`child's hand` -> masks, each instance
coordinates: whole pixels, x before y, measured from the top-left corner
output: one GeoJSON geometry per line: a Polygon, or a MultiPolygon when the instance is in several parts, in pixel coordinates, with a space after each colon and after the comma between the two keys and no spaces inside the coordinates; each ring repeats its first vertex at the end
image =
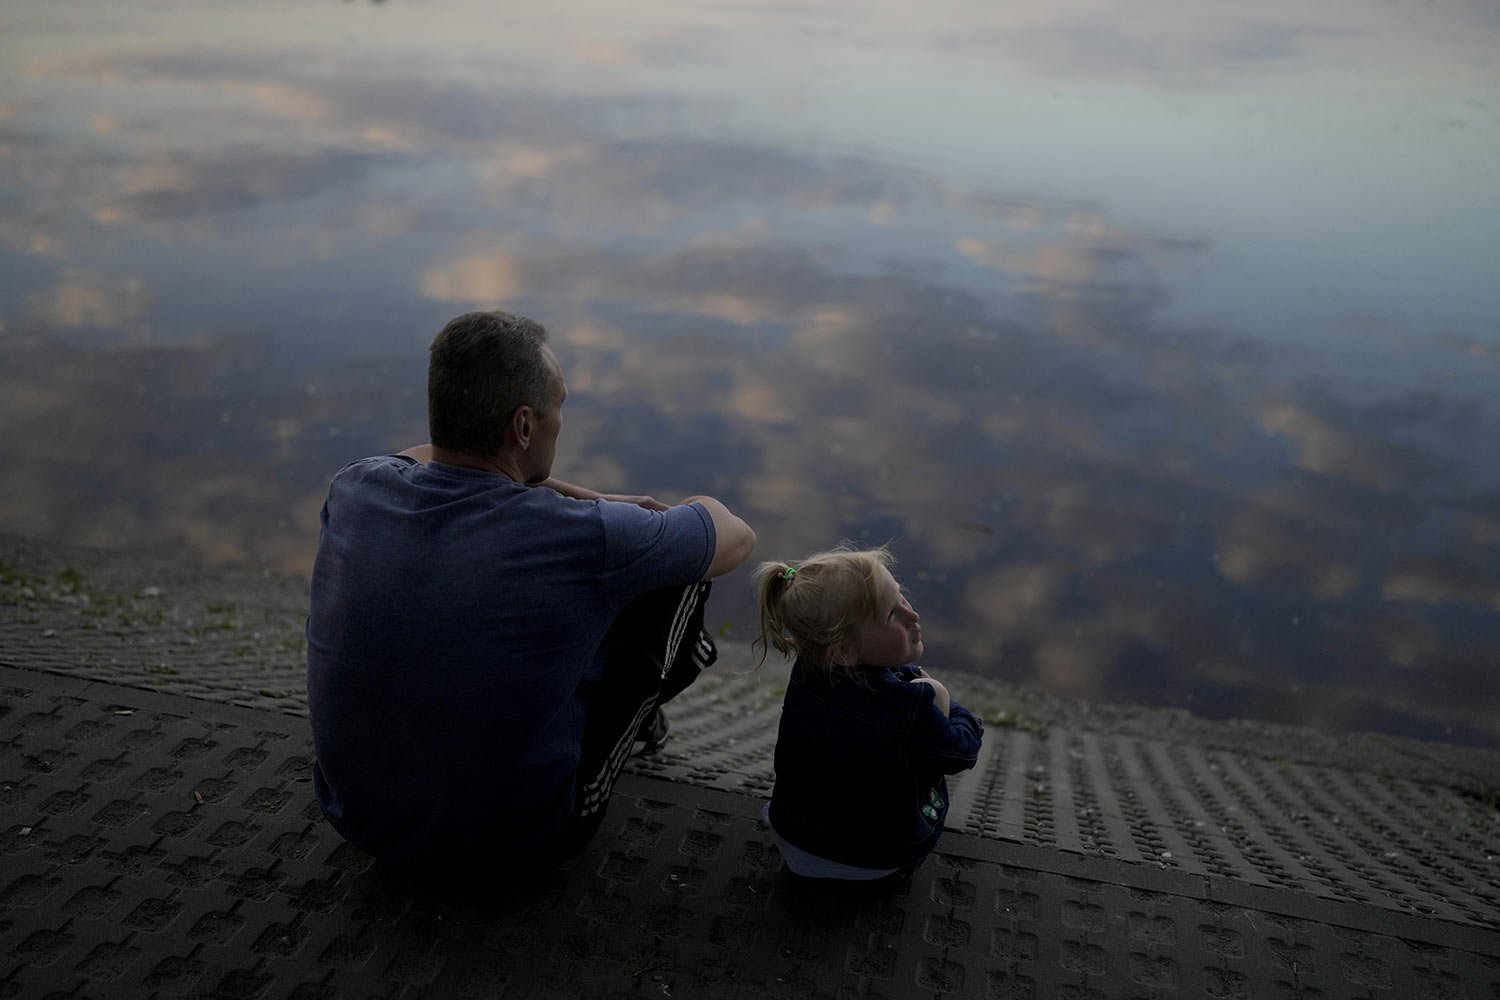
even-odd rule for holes
{"type": "Polygon", "coordinates": [[[949,714],[951,701],[949,692],[943,684],[923,672],[923,676],[911,679],[910,683],[917,684],[924,684],[930,686],[934,691],[935,698],[934,703],[945,716],[949,714]]]}

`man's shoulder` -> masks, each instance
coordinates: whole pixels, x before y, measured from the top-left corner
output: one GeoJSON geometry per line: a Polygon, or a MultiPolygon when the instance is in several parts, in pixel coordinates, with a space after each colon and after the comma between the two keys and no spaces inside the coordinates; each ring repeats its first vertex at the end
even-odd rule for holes
{"type": "Polygon", "coordinates": [[[345,468],[363,467],[368,468],[380,467],[403,468],[411,468],[421,464],[418,460],[409,455],[399,454],[375,454],[351,461],[345,468]]]}
{"type": "Polygon", "coordinates": [[[419,464],[412,457],[399,455],[373,455],[351,461],[338,470],[333,477],[334,484],[356,483],[367,480],[403,475],[419,464]]]}

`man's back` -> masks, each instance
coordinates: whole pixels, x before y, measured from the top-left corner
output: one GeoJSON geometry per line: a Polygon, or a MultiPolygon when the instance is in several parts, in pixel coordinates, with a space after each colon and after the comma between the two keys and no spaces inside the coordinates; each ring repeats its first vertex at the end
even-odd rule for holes
{"type": "Polygon", "coordinates": [[[387,456],[354,463],[340,472],[330,490],[314,573],[309,624],[309,700],[318,760],[313,778],[325,811],[346,839],[391,861],[460,862],[479,851],[529,853],[572,808],[574,775],[590,687],[599,675],[601,641],[620,608],[644,592],[701,578],[715,549],[713,525],[703,508],[690,504],[661,514],[627,504],[571,500],[545,488],[525,487],[498,473],[387,456]]]}

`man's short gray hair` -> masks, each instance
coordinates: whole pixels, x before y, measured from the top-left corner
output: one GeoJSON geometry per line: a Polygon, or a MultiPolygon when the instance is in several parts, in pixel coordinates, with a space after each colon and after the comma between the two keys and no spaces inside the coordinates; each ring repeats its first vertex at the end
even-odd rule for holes
{"type": "Polygon", "coordinates": [[[542,349],[548,337],[543,326],[532,319],[499,311],[465,313],[451,320],[437,335],[430,348],[428,387],[428,412],[431,443],[439,447],[471,455],[490,456],[499,450],[507,421],[519,406],[528,405],[545,418],[553,397],[557,376],[542,349]]]}

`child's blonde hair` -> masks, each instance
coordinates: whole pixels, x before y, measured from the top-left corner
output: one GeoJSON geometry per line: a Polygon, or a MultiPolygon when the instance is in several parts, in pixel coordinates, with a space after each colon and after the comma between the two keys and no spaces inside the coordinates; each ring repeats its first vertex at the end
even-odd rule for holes
{"type": "Polygon", "coordinates": [[[808,665],[830,670],[851,668],[835,661],[839,651],[849,645],[859,624],[874,620],[879,612],[878,571],[892,566],[896,560],[884,546],[862,550],[847,541],[828,551],[817,553],[797,563],[763,561],[753,573],[760,632],[751,646],[763,664],[769,645],[784,655],[796,654],[808,665]]]}

